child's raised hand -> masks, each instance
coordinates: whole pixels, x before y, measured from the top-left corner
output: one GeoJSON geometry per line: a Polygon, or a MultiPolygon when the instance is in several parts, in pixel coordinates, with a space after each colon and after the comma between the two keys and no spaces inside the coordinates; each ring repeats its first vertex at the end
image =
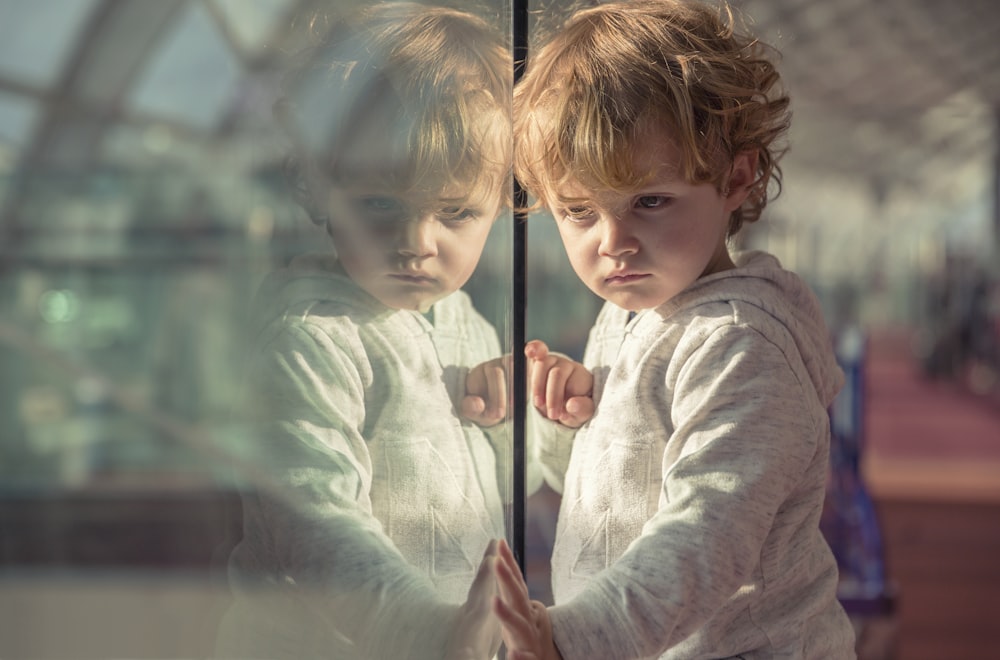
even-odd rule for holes
{"type": "Polygon", "coordinates": [[[507,355],[480,364],[470,369],[466,379],[466,392],[461,403],[461,416],[482,426],[491,426],[497,424],[507,416],[510,397],[507,374],[511,366],[511,356],[507,355]]]}
{"type": "Polygon", "coordinates": [[[501,623],[503,640],[506,646],[508,660],[563,660],[553,640],[551,625],[547,610],[542,602],[530,599],[528,589],[509,547],[502,539],[498,544],[495,568],[498,594],[494,601],[494,610],[501,623]]]}
{"type": "Polygon", "coordinates": [[[445,653],[445,660],[487,660],[494,657],[499,648],[501,641],[500,625],[492,612],[497,593],[497,586],[495,578],[495,566],[497,558],[498,542],[494,540],[489,543],[474,580],[468,592],[467,599],[461,607],[445,653]]]}
{"type": "Polygon", "coordinates": [[[526,343],[525,354],[528,359],[529,390],[532,402],[541,413],[548,418],[573,428],[578,427],[590,419],[594,412],[593,391],[593,375],[581,364],[561,355],[551,353],[544,342],[537,340],[526,343]]]}

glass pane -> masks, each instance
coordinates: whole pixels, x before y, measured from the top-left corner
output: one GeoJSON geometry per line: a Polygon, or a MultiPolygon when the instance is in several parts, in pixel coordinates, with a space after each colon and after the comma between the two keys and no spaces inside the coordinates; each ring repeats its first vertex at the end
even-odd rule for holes
{"type": "Polygon", "coordinates": [[[0,208],[4,204],[8,191],[11,186],[23,150],[30,142],[39,118],[39,104],[33,99],[17,94],[0,92],[0,208]]]}
{"type": "Polygon", "coordinates": [[[242,49],[254,53],[261,51],[266,45],[269,39],[279,31],[282,23],[294,7],[294,0],[211,0],[222,14],[224,23],[242,49]]]}
{"type": "Polygon", "coordinates": [[[38,116],[38,105],[33,99],[23,96],[10,93],[0,92],[0,147],[6,155],[3,159],[5,163],[30,141],[38,116]]]}
{"type": "Polygon", "coordinates": [[[97,0],[45,0],[41,2],[28,2],[21,0],[1,0],[0,5],[0,76],[9,77],[38,88],[46,88],[55,83],[67,64],[87,19],[98,4],[97,0]]]}
{"type": "Polygon", "coordinates": [[[476,17],[423,9],[434,20],[414,30],[413,7],[378,18],[385,30],[364,31],[352,22],[361,2],[326,3],[317,22],[302,8],[316,3],[191,1],[159,11],[134,2],[110,3],[80,19],[100,43],[72,43],[80,62],[51,93],[0,97],[0,148],[5,154],[0,225],[0,605],[0,658],[79,658],[311,657],[442,658],[446,645],[478,628],[459,616],[489,541],[509,534],[512,472],[510,418],[503,408],[495,418],[463,406],[467,388],[497,404],[475,368],[510,351],[511,211],[509,207],[510,11],[506,1],[479,7],[476,17]],[[435,43],[434,19],[451,25],[435,43]],[[120,47],[131,63],[107,59],[120,47]],[[136,20],[149,39],[135,39],[136,20]],[[460,85],[436,84],[457,74],[460,85]]]}
{"type": "Polygon", "coordinates": [[[168,32],[150,55],[149,69],[144,72],[130,96],[130,104],[133,112],[146,113],[191,124],[198,128],[209,129],[215,128],[233,94],[235,85],[240,73],[240,67],[230,45],[226,43],[210,13],[201,3],[192,3],[182,14],[176,24],[169,26],[168,32]]]}

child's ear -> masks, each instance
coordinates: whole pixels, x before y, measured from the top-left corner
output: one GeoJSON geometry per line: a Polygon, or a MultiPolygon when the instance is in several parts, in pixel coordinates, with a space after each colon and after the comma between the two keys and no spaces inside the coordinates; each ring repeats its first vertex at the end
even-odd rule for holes
{"type": "Polygon", "coordinates": [[[756,180],[758,154],[757,150],[749,150],[738,153],[735,157],[727,180],[723,190],[726,200],[726,211],[733,212],[745,202],[756,180]]]}
{"type": "Polygon", "coordinates": [[[316,190],[321,187],[310,180],[311,175],[299,159],[291,157],[286,160],[284,171],[286,182],[293,199],[300,207],[304,209],[311,221],[318,226],[324,226],[329,218],[329,214],[316,197],[316,190]]]}

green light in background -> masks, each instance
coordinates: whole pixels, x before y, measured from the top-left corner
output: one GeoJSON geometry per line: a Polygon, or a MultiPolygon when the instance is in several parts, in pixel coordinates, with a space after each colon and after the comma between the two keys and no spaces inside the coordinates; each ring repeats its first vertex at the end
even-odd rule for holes
{"type": "Polygon", "coordinates": [[[73,291],[64,289],[46,291],[40,296],[38,305],[40,314],[45,321],[52,324],[70,322],[77,317],[80,305],[78,297],[73,291]]]}

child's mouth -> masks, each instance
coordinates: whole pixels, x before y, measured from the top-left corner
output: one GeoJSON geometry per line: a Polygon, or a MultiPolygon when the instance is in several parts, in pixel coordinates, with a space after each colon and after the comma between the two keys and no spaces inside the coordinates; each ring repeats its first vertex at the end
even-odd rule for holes
{"type": "Polygon", "coordinates": [[[640,280],[648,277],[648,274],[640,273],[623,273],[621,274],[611,275],[604,280],[608,284],[626,284],[640,280]]]}
{"type": "Polygon", "coordinates": [[[414,284],[429,284],[435,282],[434,278],[428,276],[418,275],[401,274],[395,273],[397,274],[390,274],[391,278],[402,282],[414,284]]]}

